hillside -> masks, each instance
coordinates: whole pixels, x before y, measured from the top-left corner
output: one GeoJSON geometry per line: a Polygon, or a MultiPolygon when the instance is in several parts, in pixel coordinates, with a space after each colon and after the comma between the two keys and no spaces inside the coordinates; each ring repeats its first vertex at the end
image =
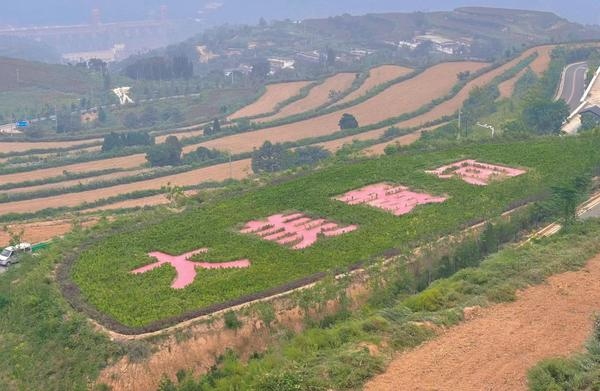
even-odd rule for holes
{"type": "Polygon", "coordinates": [[[29,88],[34,88],[67,93],[75,93],[80,94],[89,93],[89,90],[95,86],[94,80],[88,72],[84,70],[70,66],[60,65],[53,65],[40,62],[30,61],[4,57],[0,57],[0,91],[19,90],[29,88]]]}

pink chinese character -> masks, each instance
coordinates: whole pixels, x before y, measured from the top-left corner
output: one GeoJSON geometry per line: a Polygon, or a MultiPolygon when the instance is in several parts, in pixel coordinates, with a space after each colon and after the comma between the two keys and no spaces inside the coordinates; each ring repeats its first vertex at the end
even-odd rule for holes
{"type": "Polygon", "coordinates": [[[159,260],[158,262],[142,267],[131,272],[135,274],[141,274],[160,267],[168,263],[176,269],[177,275],[171,286],[173,289],[181,289],[191,284],[195,279],[197,273],[195,268],[210,269],[220,269],[243,268],[247,268],[251,266],[250,260],[245,259],[231,262],[219,263],[197,262],[188,260],[195,255],[208,252],[208,249],[204,248],[177,256],[173,256],[160,252],[154,252],[147,254],[159,260]]]}
{"type": "Polygon", "coordinates": [[[287,215],[279,214],[268,217],[266,221],[254,221],[248,222],[240,232],[246,234],[256,234],[265,240],[272,241],[282,245],[290,245],[294,249],[303,249],[311,246],[318,240],[320,235],[331,237],[337,236],[354,231],[358,228],[356,225],[341,227],[337,224],[324,219],[314,219],[307,217],[301,213],[287,215]]]}

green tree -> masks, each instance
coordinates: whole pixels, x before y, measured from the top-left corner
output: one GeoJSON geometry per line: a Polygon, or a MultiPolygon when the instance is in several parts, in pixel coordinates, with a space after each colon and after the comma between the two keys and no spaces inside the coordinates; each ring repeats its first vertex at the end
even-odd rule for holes
{"type": "Polygon", "coordinates": [[[578,191],[574,188],[569,186],[557,186],[552,188],[552,193],[563,224],[568,225],[572,224],[576,220],[579,195],[578,191]]]}
{"type": "Polygon", "coordinates": [[[343,114],[339,122],[339,126],[341,130],[358,128],[359,126],[357,119],[352,115],[347,113],[343,114]]]}
{"type": "Polygon", "coordinates": [[[594,129],[600,126],[600,118],[593,114],[588,112],[581,114],[581,129],[582,131],[594,129]]]}
{"type": "Polygon", "coordinates": [[[284,151],[281,144],[273,144],[267,140],[259,149],[255,149],[252,155],[252,168],[255,173],[264,172],[274,172],[282,170],[283,165],[284,151]]]}
{"type": "Polygon", "coordinates": [[[129,129],[138,128],[140,125],[140,121],[138,117],[135,113],[131,112],[128,112],[123,118],[123,122],[122,120],[124,126],[129,129]]]}
{"type": "Polygon", "coordinates": [[[182,146],[176,136],[169,136],[165,141],[165,143],[156,145],[150,148],[146,156],[146,158],[152,167],[171,166],[175,166],[181,164],[181,160],[182,146]]]}
{"type": "Polygon", "coordinates": [[[102,123],[103,125],[107,120],[107,114],[105,110],[100,106],[98,109],[98,122],[102,123]]]}
{"type": "Polygon", "coordinates": [[[534,101],[527,102],[522,114],[522,119],[524,124],[538,134],[559,134],[564,121],[568,118],[570,110],[568,106],[564,100],[559,100],[555,102],[549,100],[539,99],[532,100],[534,101]]]}

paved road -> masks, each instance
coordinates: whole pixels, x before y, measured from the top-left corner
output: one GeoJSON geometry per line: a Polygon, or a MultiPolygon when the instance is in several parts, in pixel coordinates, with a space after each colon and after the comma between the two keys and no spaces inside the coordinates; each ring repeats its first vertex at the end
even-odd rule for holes
{"type": "Polygon", "coordinates": [[[573,112],[581,103],[581,99],[585,92],[585,81],[588,69],[588,65],[585,63],[574,63],[576,64],[571,64],[566,67],[561,82],[561,86],[559,90],[559,99],[565,100],[573,112]]]}

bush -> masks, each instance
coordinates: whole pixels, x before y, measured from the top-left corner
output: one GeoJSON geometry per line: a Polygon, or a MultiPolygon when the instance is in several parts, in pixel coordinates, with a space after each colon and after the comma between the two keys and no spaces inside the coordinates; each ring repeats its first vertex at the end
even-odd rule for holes
{"type": "Polygon", "coordinates": [[[352,129],[358,128],[359,126],[357,119],[352,115],[347,113],[346,113],[344,114],[343,114],[339,122],[339,126],[341,130],[352,129]]]}
{"type": "Polygon", "coordinates": [[[238,319],[236,313],[232,311],[229,311],[224,314],[224,320],[226,329],[230,329],[234,330],[238,329],[242,326],[242,322],[238,319]]]}

